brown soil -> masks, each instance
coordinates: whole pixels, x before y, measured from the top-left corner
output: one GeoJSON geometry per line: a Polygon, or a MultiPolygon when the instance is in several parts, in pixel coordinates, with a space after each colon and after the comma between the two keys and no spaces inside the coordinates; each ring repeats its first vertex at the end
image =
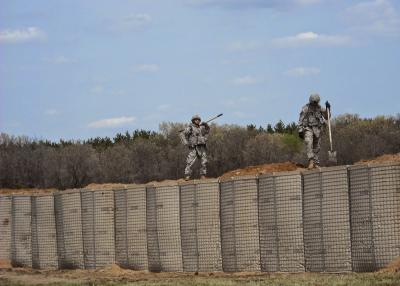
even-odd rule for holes
{"type": "Polygon", "coordinates": [[[298,165],[292,162],[286,162],[284,163],[276,163],[259,165],[255,166],[251,166],[241,169],[230,171],[222,175],[220,178],[227,178],[241,176],[255,175],[259,175],[276,172],[299,171],[305,169],[300,165],[298,165]]]}
{"type": "Polygon", "coordinates": [[[400,153],[396,154],[386,154],[370,160],[361,160],[354,164],[372,164],[376,163],[395,162],[399,162],[400,160],[400,153]]]}
{"type": "Polygon", "coordinates": [[[0,195],[23,195],[42,194],[49,194],[57,191],[58,190],[54,188],[48,189],[40,189],[34,188],[16,189],[11,189],[3,188],[5,189],[0,189],[0,195]]]}
{"type": "Polygon", "coordinates": [[[113,183],[109,183],[101,184],[93,183],[88,185],[83,189],[96,190],[103,190],[118,189],[122,189],[126,188],[130,186],[136,186],[133,184],[129,184],[113,183]]]}
{"type": "Polygon", "coordinates": [[[384,268],[378,271],[381,273],[395,273],[400,272],[400,256],[396,258],[391,262],[384,268]]]}
{"type": "Polygon", "coordinates": [[[8,269],[12,268],[11,263],[9,260],[0,260],[0,269],[8,269]]]}

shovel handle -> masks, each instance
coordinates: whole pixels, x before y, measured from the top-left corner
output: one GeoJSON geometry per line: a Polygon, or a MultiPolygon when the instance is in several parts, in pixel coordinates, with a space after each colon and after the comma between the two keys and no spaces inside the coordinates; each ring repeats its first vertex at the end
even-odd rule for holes
{"type": "Polygon", "coordinates": [[[331,116],[330,114],[330,110],[329,108],[327,109],[328,123],[329,138],[330,142],[330,150],[332,153],[333,149],[332,140],[331,127],[330,120],[331,116]]]}

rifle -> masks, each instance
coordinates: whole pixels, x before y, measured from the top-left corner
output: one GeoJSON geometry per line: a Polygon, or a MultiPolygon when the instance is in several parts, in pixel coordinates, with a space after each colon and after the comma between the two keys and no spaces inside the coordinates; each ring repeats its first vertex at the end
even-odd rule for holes
{"type": "MultiPolygon", "coordinates": [[[[223,116],[222,112],[221,114],[216,115],[218,116],[212,117],[213,118],[206,120],[208,121],[201,123],[203,124],[207,124],[212,121],[222,116],[223,116]]],[[[178,131],[181,132],[182,132],[186,129],[182,129],[180,130],[178,131]]]]}

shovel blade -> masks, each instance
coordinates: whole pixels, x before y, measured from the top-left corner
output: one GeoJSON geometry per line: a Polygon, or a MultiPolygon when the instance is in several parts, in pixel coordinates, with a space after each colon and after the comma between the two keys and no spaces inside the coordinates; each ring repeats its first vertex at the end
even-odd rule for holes
{"type": "Polygon", "coordinates": [[[330,163],[337,164],[337,156],[336,151],[328,151],[328,160],[330,163]]]}

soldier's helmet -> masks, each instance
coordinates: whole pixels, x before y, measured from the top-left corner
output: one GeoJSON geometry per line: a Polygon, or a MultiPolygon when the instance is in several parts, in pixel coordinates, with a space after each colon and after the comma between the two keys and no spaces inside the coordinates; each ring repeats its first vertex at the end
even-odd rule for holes
{"type": "Polygon", "coordinates": [[[310,103],[315,103],[313,104],[318,103],[320,102],[320,98],[319,94],[315,93],[316,94],[311,94],[309,100],[310,103]]]}
{"type": "Polygon", "coordinates": [[[201,120],[200,116],[196,114],[197,115],[193,115],[191,121],[193,122],[197,119],[201,121],[201,120]]]}

